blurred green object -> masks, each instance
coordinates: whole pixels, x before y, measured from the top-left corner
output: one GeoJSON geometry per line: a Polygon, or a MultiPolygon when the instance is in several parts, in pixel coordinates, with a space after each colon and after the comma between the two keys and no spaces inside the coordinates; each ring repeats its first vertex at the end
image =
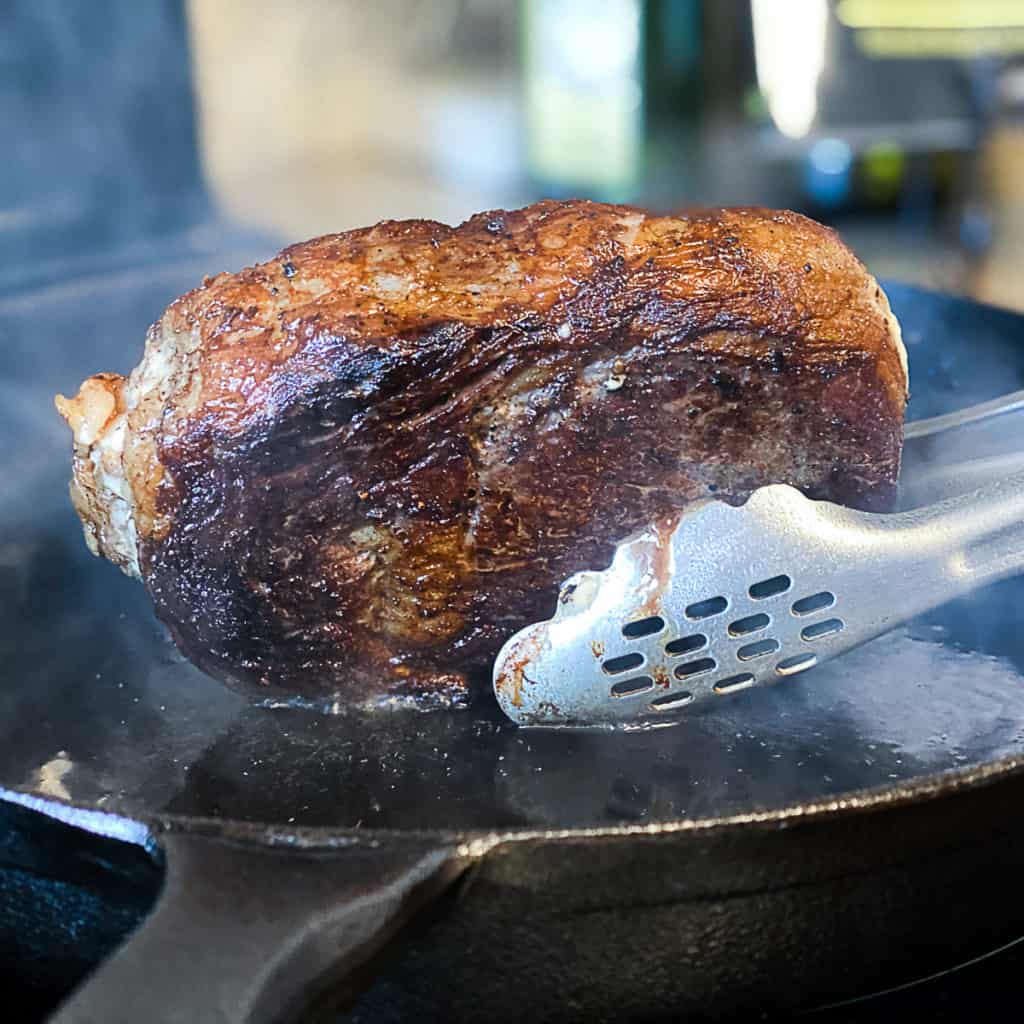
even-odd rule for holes
{"type": "Polygon", "coordinates": [[[864,197],[871,205],[883,205],[895,202],[898,199],[903,182],[906,163],[906,157],[902,148],[892,142],[879,142],[867,147],[862,156],[861,176],[864,197]]]}

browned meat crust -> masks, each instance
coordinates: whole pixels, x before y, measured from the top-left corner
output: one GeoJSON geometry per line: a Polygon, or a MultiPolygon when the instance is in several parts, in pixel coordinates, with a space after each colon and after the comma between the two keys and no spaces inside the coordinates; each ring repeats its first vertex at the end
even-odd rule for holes
{"type": "Polygon", "coordinates": [[[173,303],[148,335],[146,358],[130,378],[90,377],[78,398],[58,401],[76,432],[75,500],[93,547],[144,579],[159,613],[188,657],[215,676],[294,694],[361,700],[383,694],[456,692],[468,673],[485,671],[500,644],[521,625],[551,613],[557,584],[574,570],[606,566],[615,540],[703,495],[737,498],[766,482],[790,482],[812,495],[867,508],[887,508],[897,482],[907,381],[900,333],[880,288],[832,231],[794,213],[752,209],[706,210],[669,218],[588,202],[543,202],[519,211],[482,213],[456,228],[425,221],[393,222],[291,246],[272,262],[214,279],[173,303]]]}

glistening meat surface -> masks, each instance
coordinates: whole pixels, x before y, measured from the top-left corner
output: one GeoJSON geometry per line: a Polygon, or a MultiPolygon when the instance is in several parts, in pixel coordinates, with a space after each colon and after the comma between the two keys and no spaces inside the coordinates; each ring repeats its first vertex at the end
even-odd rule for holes
{"type": "Polygon", "coordinates": [[[793,213],[754,209],[702,210],[674,217],[579,201],[548,202],[511,212],[484,212],[456,228],[429,221],[389,222],[292,246],[268,263],[215,278],[173,303],[148,333],[143,361],[129,377],[98,373],[58,406],[74,430],[74,499],[91,548],[144,580],[159,614],[188,658],[224,681],[292,695],[366,701],[389,695],[452,697],[488,665],[503,641],[523,624],[550,615],[559,582],[574,571],[606,566],[616,540],[709,494],[736,501],[766,482],[789,482],[812,496],[879,510],[892,503],[899,466],[908,375],[899,329],[876,282],[831,230],[793,213]]]}

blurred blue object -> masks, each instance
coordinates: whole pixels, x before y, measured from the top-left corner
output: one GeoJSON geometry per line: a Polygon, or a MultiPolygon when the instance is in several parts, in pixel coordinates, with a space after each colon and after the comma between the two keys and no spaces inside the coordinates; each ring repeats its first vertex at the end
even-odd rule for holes
{"type": "Polygon", "coordinates": [[[963,212],[959,226],[959,235],[961,244],[966,251],[973,254],[979,254],[987,250],[992,241],[993,227],[990,215],[978,205],[969,203],[963,212]]]}
{"type": "Polygon", "coordinates": [[[809,197],[816,203],[824,207],[833,208],[842,205],[850,195],[852,188],[853,152],[849,144],[837,138],[824,138],[814,143],[806,157],[804,172],[804,187],[809,197]]]}

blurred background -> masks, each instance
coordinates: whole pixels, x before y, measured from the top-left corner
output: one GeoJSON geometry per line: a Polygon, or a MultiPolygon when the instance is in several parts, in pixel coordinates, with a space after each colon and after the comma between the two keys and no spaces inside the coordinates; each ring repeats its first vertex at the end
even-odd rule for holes
{"type": "Polygon", "coordinates": [[[1024,0],[374,0],[89,0],[0,0],[0,107],[7,132],[0,174],[0,252],[8,288],[207,253],[211,272],[272,254],[278,244],[393,217],[430,217],[454,223],[481,209],[519,205],[544,196],[586,196],[670,210],[694,204],[757,204],[792,207],[834,224],[874,272],[1024,308],[1017,272],[1024,258],[1024,0]]]}

